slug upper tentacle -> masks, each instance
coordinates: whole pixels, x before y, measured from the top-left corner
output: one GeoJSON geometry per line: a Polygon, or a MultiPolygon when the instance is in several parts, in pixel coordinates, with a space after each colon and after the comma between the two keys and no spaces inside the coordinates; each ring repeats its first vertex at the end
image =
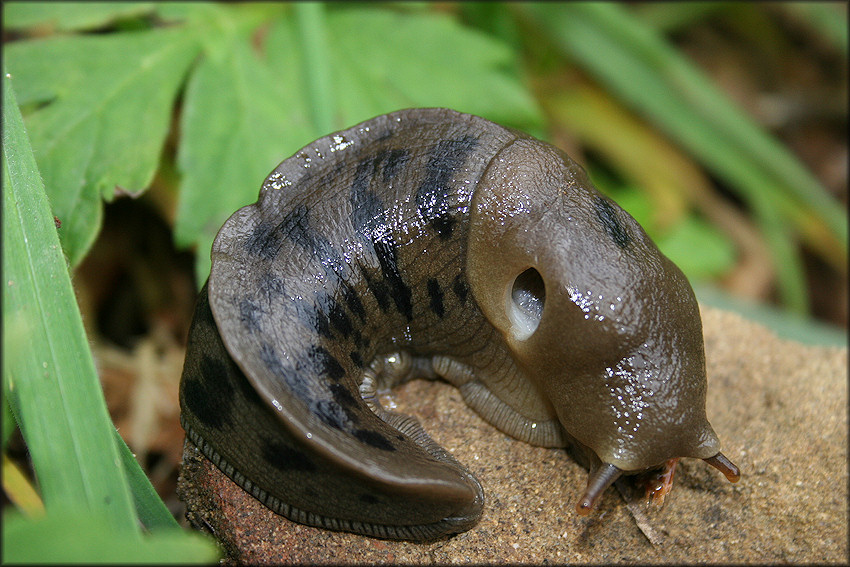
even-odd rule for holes
{"type": "Polygon", "coordinates": [[[313,142],[276,167],[264,182],[257,202],[231,215],[213,244],[211,274],[198,299],[181,385],[181,420],[189,438],[230,477],[274,511],[302,523],[386,538],[425,540],[469,529],[481,515],[484,493],[474,476],[428,436],[417,420],[382,408],[377,392],[413,377],[440,377],[455,385],[471,408],[506,433],[539,446],[578,446],[594,472],[577,509],[586,514],[617,476],[652,469],[681,456],[701,458],[735,481],[738,469],[719,452],[719,443],[705,416],[705,369],[699,313],[689,283],[626,213],[595,190],[581,168],[556,148],[480,118],[444,109],[412,109],[384,115],[313,142]]]}

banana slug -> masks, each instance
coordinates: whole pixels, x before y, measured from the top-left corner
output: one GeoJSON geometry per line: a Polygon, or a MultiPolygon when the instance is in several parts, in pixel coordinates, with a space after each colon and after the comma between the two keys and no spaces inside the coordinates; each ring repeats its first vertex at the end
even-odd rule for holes
{"type": "Polygon", "coordinates": [[[411,109],[380,116],[312,142],[273,170],[262,185],[258,201],[235,212],[221,228],[213,244],[211,273],[197,300],[180,388],[181,422],[188,436],[215,465],[270,509],[299,523],[392,539],[426,540],[471,529],[482,513],[484,495],[477,478],[427,435],[416,419],[383,409],[376,400],[377,391],[414,377],[441,378],[456,386],[467,404],[493,425],[517,439],[540,446],[569,447],[590,470],[587,486],[576,504],[579,513],[588,514],[608,486],[623,474],[649,480],[655,497],[668,491],[675,461],[684,456],[703,459],[735,483],[740,473],[719,450],[719,441],[705,414],[706,380],[701,321],[694,294],[682,272],[660,252],[634,219],[594,188],[583,169],[555,147],[481,118],[445,109],[411,109]]]}

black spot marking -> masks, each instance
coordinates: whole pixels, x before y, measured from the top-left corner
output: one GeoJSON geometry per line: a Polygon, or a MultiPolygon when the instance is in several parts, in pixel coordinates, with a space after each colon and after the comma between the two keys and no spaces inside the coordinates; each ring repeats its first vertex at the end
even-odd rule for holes
{"type": "Polygon", "coordinates": [[[313,371],[318,375],[326,376],[335,381],[340,380],[345,375],[345,371],[337,359],[325,348],[321,346],[312,346],[307,355],[313,371]]]}
{"type": "Polygon", "coordinates": [[[389,290],[385,282],[381,280],[374,279],[371,277],[364,270],[364,278],[369,289],[375,297],[379,307],[382,312],[386,312],[389,307],[389,290]]]}
{"type": "Polygon", "coordinates": [[[443,301],[444,294],[438,281],[434,278],[430,278],[427,282],[427,289],[430,299],[430,309],[441,318],[444,316],[445,312],[443,301]]]}
{"type": "Polygon", "coordinates": [[[357,291],[351,286],[346,283],[342,288],[343,299],[346,305],[351,312],[358,316],[361,322],[365,322],[366,314],[365,309],[357,291]]]}
{"type": "Polygon", "coordinates": [[[363,336],[360,328],[355,327],[353,331],[351,339],[355,346],[360,345],[363,341],[363,336]]]}
{"type": "Polygon", "coordinates": [[[273,346],[267,342],[262,342],[260,350],[260,358],[264,365],[271,370],[271,372],[277,376],[284,376],[284,371],[283,366],[273,346]]]}
{"type": "Polygon", "coordinates": [[[328,316],[322,311],[314,309],[308,314],[307,321],[320,335],[326,338],[332,338],[328,316]]]}
{"type": "Polygon", "coordinates": [[[311,412],[323,422],[331,427],[348,432],[352,432],[352,428],[360,422],[360,418],[358,414],[361,409],[359,396],[355,396],[344,384],[337,382],[328,385],[328,391],[331,399],[312,399],[310,405],[311,412]]]}
{"type": "Polygon", "coordinates": [[[250,299],[244,298],[239,303],[239,319],[242,324],[249,332],[253,333],[262,329],[260,323],[264,315],[268,315],[265,311],[250,299]]]}
{"type": "Polygon", "coordinates": [[[379,158],[365,158],[358,163],[351,189],[352,221],[355,229],[365,242],[372,245],[379,262],[384,285],[364,274],[369,288],[375,296],[383,312],[388,308],[387,297],[391,298],[398,309],[408,320],[412,320],[412,292],[404,281],[398,268],[397,248],[390,225],[386,221],[385,207],[376,194],[369,189],[369,185],[374,175],[375,164],[379,158]]]}
{"type": "Polygon", "coordinates": [[[379,230],[385,225],[384,218],[384,208],[378,197],[369,188],[373,176],[374,162],[370,157],[358,162],[355,172],[354,180],[351,187],[350,199],[352,207],[352,220],[356,231],[370,240],[375,239],[379,230]]]}
{"type": "Polygon", "coordinates": [[[346,431],[351,430],[351,415],[344,407],[331,400],[314,400],[311,404],[311,412],[319,418],[323,422],[329,426],[339,430],[346,431]]]}
{"type": "Polygon", "coordinates": [[[603,226],[606,232],[618,247],[622,248],[626,248],[631,240],[629,235],[619,219],[616,209],[607,200],[600,196],[597,196],[593,203],[596,214],[598,219],[603,226]]]}
{"type": "Polygon", "coordinates": [[[310,229],[308,216],[309,208],[302,204],[295,207],[285,215],[283,219],[276,228],[277,230],[286,235],[301,247],[309,249],[317,247],[312,229],[310,229]]]}
{"type": "Polygon", "coordinates": [[[314,303],[307,300],[294,300],[291,305],[295,310],[298,320],[321,336],[328,339],[333,338],[330,328],[330,324],[326,309],[321,309],[314,303]]]}
{"type": "Polygon", "coordinates": [[[412,292],[403,279],[397,265],[397,252],[394,244],[385,240],[374,241],[375,248],[381,268],[382,275],[389,286],[390,295],[398,310],[405,316],[408,321],[412,320],[412,292]]]}
{"type": "Polygon", "coordinates": [[[281,245],[282,237],[275,226],[269,223],[262,222],[257,224],[250,235],[245,242],[245,248],[250,252],[260,256],[266,260],[270,260],[274,258],[281,245]]]}
{"type": "Polygon", "coordinates": [[[386,221],[385,209],[383,204],[376,194],[368,189],[368,180],[371,179],[370,162],[363,160],[358,166],[351,192],[352,217],[353,223],[356,230],[366,241],[374,245],[380,242],[393,246],[391,230],[386,221]]]}
{"type": "Polygon", "coordinates": [[[392,182],[399,172],[404,169],[410,158],[409,151],[404,149],[393,149],[382,153],[381,157],[383,164],[382,180],[386,183],[392,182]]]}
{"type": "Polygon", "coordinates": [[[227,365],[219,359],[206,355],[201,358],[200,370],[202,379],[210,384],[215,384],[222,386],[229,387],[227,376],[227,365]]]}
{"type": "Polygon", "coordinates": [[[204,355],[201,359],[200,367],[201,375],[205,382],[227,387],[229,386],[227,378],[227,365],[219,359],[204,355]]]}
{"type": "Polygon", "coordinates": [[[295,471],[312,472],[317,470],[315,463],[304,453],[296,449],[278,441],[264,440],[262,447],[262,458],[276,469],[295,471]]]}
{"type": "Polygon", "coordinates": [[[441,239],[447,239],[451,237],[455,220],[450,209],[449,197],[453,190],[449,185],[455,171],[462,167],[466,160],[468,154],[478,145],[477,138],[470,136],[457,139],[440,141],[431,149],[426,171],[425,178],[416,193],[416,201],[419,213],[423,219],[434,227],[441,239]]]}
{"type": "Polygon", "coordinates": [[[283,379],[287,387],[295,397],[307,402],[311,397],[311,390],[308,385],[304,375],[296,369],[288,369],[284,367],[274,347],[269,342],[262,342],[260,350],[260,358],[264,365],[277,377],[283,379]]]}
{"type": "Polygon", "coordinates": [[[185,408],[197,419],[212,428],[220,428],[230,422],[234,408],[235,383],[238,384],[242,373],[227,353],[220,337],[208,300],[207,284],[205,284],[198,297],[193,321],[191,326],[186,365],[184,371],[181,386],[181,402],[185,404],[185,408]]]}
{"type": "Polygon", "coordinates": [[[365,364],[360,354],[356,350],[349,353],[350,358],[354,363],[354,364],[360,368],[365,368],[365,364]]]}
{"type": "Polygon", "coordinates": [[[327,298],[330,305],[329,316],[329,320],[332,327],[345,338],[348,338],[351,334],[353,330],[352,324],[343,307],[337,302],[331,298],[327,298]]]}
{"type": "Polygon", "coordinates": [[[377,498],[371,494],[363,493],[358,496],[359,500],[365,504],[376,504],[380,502],[378,498],[377,498]]]}
{"type": "Polygon", "coordinates": [[[339,404],[344,407],[352,410],[357,407],[357,400],[343,384],[336,383],[330,385],[329,388],[334,400],[339,404]]]}
{"type": "MultiPolygon", "coordinates": [[[[344,275],[347,267],[342,257],[335,249],[331,242],[323,235],[316,231],[310,226],[308,216],[309,210],[306,205],[300,204],[289,211],[275,229],[275,233],[280,233],[286,235],[297,245],[312,252],[317,259],[325,269],[325,273],[333,273],[340,276],[344,275]]],[[[271,257],[277,257],[279,250],[280,244],[279,242],[271,257]]]]}
{"type": "Polygon", "coordinates": [[[233,408],[233,395],[234,391],[228,377],[228,365],[223,361],[204,354],[199,363],[199,377],[185,377],[182,384],[184,401],[191,413],[207,426],[218,429],[230,421],[233,408]]]}
{"type": "Polygon", "coordinates": [[[455,294],[458,298],[461,304],[465,303],[466,301],[469,290],[468,284],[463,277],[462,274],[458,274],[454,279],[452,285],[452,289],[455,294]]]}
{"type": "Polygon", "coordinates": [[[266,272],[259,277],[258,284],[258,288],[259,296],[263,298],[269,304],[284,294],[285,290],[283,281],[274,274],[270,272],[266,272]]]}
{"type": "Polygon", "coordinates": [[[390,441],[380,433],[375,431],[364,429],[359,429],[353,432],[354,437],[367,444],[376,448],[387,451],[395,451],[396,449],[390,441]]]}

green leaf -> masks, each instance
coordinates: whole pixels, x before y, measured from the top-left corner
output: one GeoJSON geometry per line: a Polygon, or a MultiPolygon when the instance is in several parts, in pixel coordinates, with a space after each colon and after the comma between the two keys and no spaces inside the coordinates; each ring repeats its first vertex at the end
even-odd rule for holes
{"type": "Polygon", "coordinates": [[[60,511],[35,521],[28,520],[16,514],[5,513],[3,519],[3,562],[16,564],[25,563],[47,564],[56,563],[160,564],[205,563],[210,564],[218,561],[220,554],[213,541],[198,533],[178,531],[159,532],[143,538],[114,533],[112,525],[102,516],[78,511],[60,511]]]}
{"type": "MultiPolygon", "coordinates": [[[[448,16],[357,7],[324,10],[316,6],[296,7],[297,18],[285,13],[271,23],[263,45],[254,50],[249,32],[213,34],[211,41],[216,46],[198,66],[187,87],[177,165],[184,176],[178,207],[176,238],[179,245],[198,243],[196,271],[200,285],[209,274],[209,251],[214,236],[226,218],[241,206],[255,201],[264,177],[280,162],[319,136],[390,111],[417,106],[446,106],[470,112],[528,130],[539,129],[543,121],[535,103],[519,79],[514,56],[508,46],[462,26],[448,16]]],[[[240,12],[221,8],[221,17],[238,18],[240,12]]],[[[211,10],[208,29],[222,29],[211,10]]]]}
{"type": "Polygon", "coordinates": [[[619,205],[633,216],[646,230],[662,252],[680,268],[691,281],[699,280],[723,275],[734,266],[736,256],[734,244],[727,236],[708,223],[693,215],[684,216],[672,226],[659,229],[654,226],[655,205],[646,193],[638,190],[625,188],[612,192],[612,196],[619,205]]]}
{"type": "Polygon", "coordinates": [[[711,224],[694,217],[690,217],[678,224],[659,239],[659,248],[692,280],[721,276],[729,272],[735,265],[736,255],[734,246],[728,238],[711,224]]]}
{"type": "Polygon", "coordinates": [[[114,432],[88,345],[50,209],[15,98],[10,74],[3,78],[3,247],[3,347],[3,376],[4,396],[9,402],[28,447],[45,505],[49,511],[54,508],[88,510],[101,514],[111,527],[110,533],[138,534],[136,517],[113,437],[114,432]]]}
{"type": "Polygon", "coordinates": [[[652,229],[652,204],[642,192],[630,191],[630,198],[623,195],[617,195],[617,202],[645,227],[662,252],[688,276],[691,281],[721,276],[735,266],[735,246],[729,238],[710,224],[693,215],[684,217],[677,223],[663,230],[652,229]],[[694,254],[694,250],[699,250],[699,254],[694,254]]]}
{"type": "Polygon", "coordinates": [[[199,49],[195,36],[178,28],[173,29],[94,36],[70,36],[12,43],[5,46],[7,64],[21,91],[21,102],[44,104],[27,116],[27,125],[54,214],[62,221],[62,245],[72,264],[78,263],[93,242],[100,228],[102,213],[101,195],[110,200],[117,185],[130,193],[147,189],[157,168],[163,143],[170,124],[173,103],[186,71],[199,49]]]}
{"type": "Polygon", "coordinates": [[[400,108],[438,106],[480,115],[497,122],[538,133],[542,123],[541,115],[531,95],[520,79],[515,54],[508,45],[460,24],[448,15],[430,13],[412,15],[385,10],[361,9],[340,9],[328,15],[329,37],[333,38],[330,52],[334,69],[334,86],[339,113],[339,128],[400,108]]]}
{"type": "MultiPolygon", "coordinates": [[[[279,162],[318,135],[308,122],[298,86],[283,69],[278,75],[253,51],[247,37],[237,35],[218,52],[219,57],[207,57],[197,66],[186,89],[181,127],[182,137],[178,153],[178,166],[184,177],[179,197],[175,235],[177,243],[184,246],[197,242],[197,276],[201,285],[209,274],[211,241],[225,220],[240,207],[256,201],[262,181],[279,162]]],[[[286,41],[294,44],[294,39],[287,37],[286,41]]]]}
{"type": "Polygon", "coordinates": [[[152,11],[155,4],[151,2],[9,2],[3,4],[4,29],[22,29],[37,26],[50,26],[60,31],[84,30],[102,27],[118,19],[143,15],[152,11]]]}

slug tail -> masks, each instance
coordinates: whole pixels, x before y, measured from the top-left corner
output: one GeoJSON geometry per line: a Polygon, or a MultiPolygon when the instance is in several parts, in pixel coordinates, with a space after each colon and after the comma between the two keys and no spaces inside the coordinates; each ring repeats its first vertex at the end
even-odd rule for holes
{"type": "Polygon", "coordinates": [[[599,500],[606,489],[621,476],[622,470],[611,464],[603,464],[593,471],[589,476],[587,486],[582,496],[576,505],[576,510],[579,515],[588,516],[599,500]]]}

